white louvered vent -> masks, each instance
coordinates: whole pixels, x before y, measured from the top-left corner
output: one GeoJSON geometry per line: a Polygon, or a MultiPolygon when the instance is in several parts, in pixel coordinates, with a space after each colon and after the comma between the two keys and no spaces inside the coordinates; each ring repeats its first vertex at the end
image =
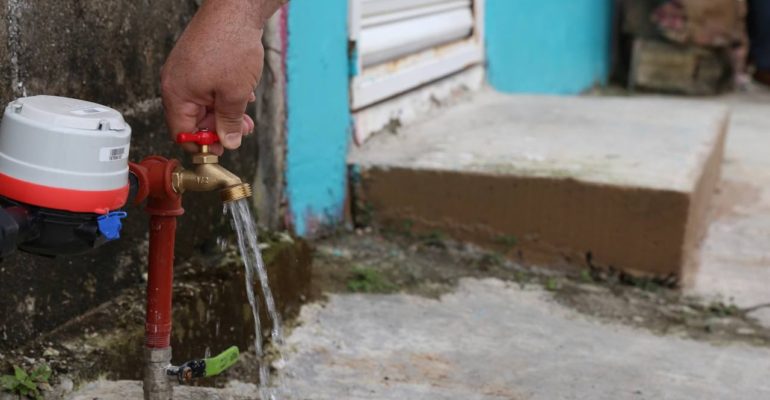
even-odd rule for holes
{"type": "Polygon", "coordinates": [[[350,0],[350,38],[355,50],[352,54],[351,109],[356,111],[450,75],[483,61],[482,14],[484,0],[350,0]]]}
{"type": "Polygon", "coordinates": [[[358,43],[362,66],[366,67],[393,60],[439,45],[453,42],[471,36],[474,23],[471,0],[363,0],[361,8],[361,28],[358,43]]]}

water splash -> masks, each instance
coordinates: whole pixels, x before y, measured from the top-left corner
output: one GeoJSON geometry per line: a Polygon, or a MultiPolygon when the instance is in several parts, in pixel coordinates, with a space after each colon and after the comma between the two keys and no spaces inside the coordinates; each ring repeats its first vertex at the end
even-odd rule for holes
{"type": "Polygon", "coordinates": [[[259,280],[266,307],[272,322],[271,336],[273,343],[279,346],[283,344],[283,335],[281,318],[278,312],[270,289],[266,270],[258,243],[257,231],[247,199],[242,199],[234,202],[227,203],[224,212],[232,217],[232,224],[237,236],[239,249],[244,262],[247,294],[255,325],[255,346],[256,354],[259,365],[260,398],[266,400],[274,400],[275,396],[273,392],[268,386],[269,373],[267,364],[264,359],[264,352],[262,344],[261,327],[258,304],[254,292],[255,275],[259,280]]]}

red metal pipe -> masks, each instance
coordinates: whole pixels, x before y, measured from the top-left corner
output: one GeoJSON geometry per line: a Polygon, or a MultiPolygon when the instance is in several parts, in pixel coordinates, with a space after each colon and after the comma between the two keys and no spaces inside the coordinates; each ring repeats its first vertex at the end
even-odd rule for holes
{"type": "Polygon", "coordinates": [[[147,285],[147,301],[145,331],[145,345],[149,348],[165,348],[170,346],[170,339],[172,323],[171,315],[172,305],[174,247],[176,228],[176,217],[160,216],[151,216],[150,223],[148,280],[147,285]]]}
{"type": "Polygon", "coordinates": [[[162,349],[170,346],[172,319],[173,270],[176,229],[176,218],[184,213],[181,203],[181,196],[173,190],[171,183],[172,172],[180,165],[178,161],[153,156],[143,160],[139,164],[131,163],[130,170],[137,177],[139,190],[136,197],[136,203],[149,199],[145,210],[150,216],[150,228],[148,270],[147,301],[145,331],[145,347],[153,349],[162,349]]]}

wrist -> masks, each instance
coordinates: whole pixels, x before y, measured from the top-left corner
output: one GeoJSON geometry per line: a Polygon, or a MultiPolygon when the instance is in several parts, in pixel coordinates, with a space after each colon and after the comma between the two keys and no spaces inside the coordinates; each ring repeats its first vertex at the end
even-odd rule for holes
{"type": "Polygon", "coordinates": [[[234,15],[240,15],[247,18],[249,22],[254,22],[259,29],[263,29],[266,22],[281,6],[288,4],[288,0],[205,0],[201,6],[199,12],[208,13],[222,13],[234,15]]]}

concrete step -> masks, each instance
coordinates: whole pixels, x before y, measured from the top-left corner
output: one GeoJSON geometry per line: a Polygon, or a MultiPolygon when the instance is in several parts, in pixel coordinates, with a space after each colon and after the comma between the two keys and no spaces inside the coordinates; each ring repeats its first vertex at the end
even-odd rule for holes
{"type": "Polygon", "coordinates": [[[707,208],[719,176],[729,113],[725,106],[690,101],[654,98],[563,97],[508,96],[485,90],[469,102],[444,111],[441,115],[405,128],[396,134],[380,134],[351,152],[356,220],[398,229],[409,228],[419,232],[439,232],[494,248],[526,263],[568,266],[613,268],[641,276],[671,277],[690,282],[697,263],[693,256],[705,230],[707,208]]]}

